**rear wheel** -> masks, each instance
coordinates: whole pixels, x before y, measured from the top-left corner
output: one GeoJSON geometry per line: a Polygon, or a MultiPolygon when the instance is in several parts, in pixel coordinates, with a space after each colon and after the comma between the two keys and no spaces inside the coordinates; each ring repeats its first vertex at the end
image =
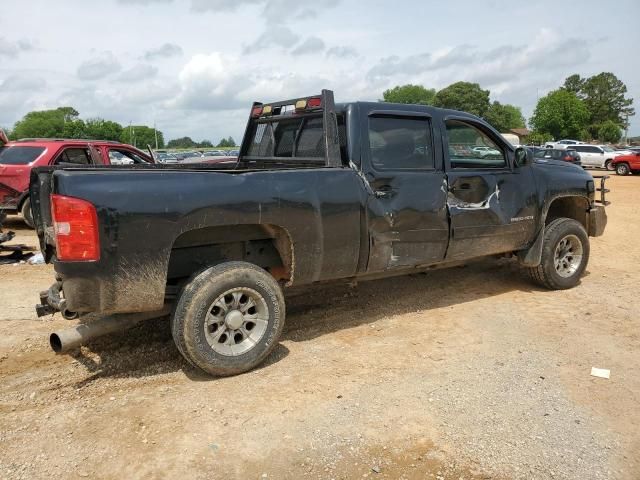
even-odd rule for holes
{"type": "Polygon", "coordinates": [[[24,202],[21,209],[21,213],[24,221],[29,228],[34,228],[33,216],[32,215],[30,199],[28,197],[24,202]]]}
{"type": "Polygon", "coordinates": [[[630,169],[628,165],[625,163],[620,163],[616,165],[616,174],[619,175],[627,175],[630,173],[630,169]]]}
{"type": "Polygon", "coordinates": [[[552,221],[545,228],[541,264],[528,270],[532,279],[542,286],[555,290],[572,288],[578,283],[588,263],[590,248],[588,236],[583,226],[575,220],[567,218],[560,218],[552,221]]]}
{"type": "Polygon", "coordinates": [[[613,165],[612,160],[608,160],[605,162],[605,166],[606,170],[610,171],[614,171],[615,170],[615,166],[613,165]]]}
{"type": "Polygon", "coordinates": [[[253,368],[263,361],[276,345],[284,326],[285,314],[284,298],[280,287],[273,277],[260,267],[244,262],[228,262],[210,268],[196,275],[184,288],[174,310],[171,322],[173,338],[179,351],[193,365],[212,375],[225,376],[238,374],[253,368]]]}

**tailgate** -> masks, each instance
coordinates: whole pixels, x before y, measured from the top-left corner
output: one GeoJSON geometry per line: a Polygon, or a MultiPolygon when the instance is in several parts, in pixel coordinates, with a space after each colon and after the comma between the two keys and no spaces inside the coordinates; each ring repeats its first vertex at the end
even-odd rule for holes
{"type": "Polygon", "coordinates": [[[40,248],[48,264],[55,250],[55,246],[50,207],[50,198],[53,188],[52,181],[54,168],[48,167],[34,168],[31,173],[29,192],[31,201],[34,225],[40,242],[40,248]]]}

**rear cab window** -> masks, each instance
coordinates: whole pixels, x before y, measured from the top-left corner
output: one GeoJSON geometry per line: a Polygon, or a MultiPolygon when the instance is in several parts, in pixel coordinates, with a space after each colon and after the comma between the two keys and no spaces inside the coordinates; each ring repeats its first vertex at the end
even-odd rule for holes
{"type": "MultiPolygon", "coordinates": [[[[248,147],[246,155],[249,159],[253,158],[275,158],[282,159],[291,158],[300,161],[319,161],[325,158],[325,149],[323,133],[323,122],[322,115],[312,116],[283,118],[278,120],[256,123],[250,133],[252,140],[248,147]]],[[[343,115],[338,115],[338,128],[342,161],[346,163],[346,135],[343,115]]]]}
{"type": "Polygon", "coordinates": [[[45,147],[27,146],[0,146],[0,164],[7,165],[27,165],[39,158],[45,151],[45,147]]]}

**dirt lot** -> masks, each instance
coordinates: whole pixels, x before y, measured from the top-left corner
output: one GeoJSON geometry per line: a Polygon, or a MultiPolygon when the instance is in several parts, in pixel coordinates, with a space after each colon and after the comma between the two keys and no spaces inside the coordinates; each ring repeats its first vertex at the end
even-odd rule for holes
{"type": "MultiPolygon", "coordinates": [[[[234,378],[210,379],[187,365],[174,347],[166,321],[149,321],[131,331],[98,340],[74,356],[55,356],[48,350],[48,332],[70,324],[59,317],[37,321],[32,310],[39,290],[52,283],[50,266],[0,266],[0,478],[223,478],[249,478],[564,479],[640,479],[640,297],[640,177],[613,177],[608,232],[592,242],[591,263],[581,285],[569,292],[548,292],[533,286],[512,260],[487,261],[461,268],[360,284],[357,289],[325,288],[309,295],[289,299],[288,325],[280,345],[262,368],[234,378]],[[591,366],[611,368],[611,380],[590,377],[591,366]]],[[[36,243],[30,232],[21,229],[19,240],[36,243]]],[[[22,226],[17,219],[8,225],[17,231],[22,226]]]]}

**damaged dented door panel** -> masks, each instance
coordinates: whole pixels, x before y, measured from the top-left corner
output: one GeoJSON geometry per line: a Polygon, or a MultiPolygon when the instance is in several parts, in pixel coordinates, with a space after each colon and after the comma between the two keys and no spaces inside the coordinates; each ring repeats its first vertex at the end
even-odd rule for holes
{"type": "Polygon", "coordinates": [[[518,250],[526,246],[534,236],[538,215],[535,184],[530,165],[515,167],[513,161],[513,149],[504,142],[502,138],[482,123],[468,117],[446,117],[444,123],[445,158],[447,167],[448,187],[447,203],[451,220],[452,233],[446,260],[458,260],[518,250]]]}
{"type": "Polygon", "coordinates": [[[437,153],[441,150],[440,136],[434,126],[431,116],[423,112],[407,110],[371,110],[361,112],[362,133],[361,142],[362,168],[370,189],[366,210],[369,236],[369,259],[366,271],[372,273],[396,268],[432,264],[442,261],[447,248],[449,228],[446,207],[446,187],[441,158],[437,153]]]}

